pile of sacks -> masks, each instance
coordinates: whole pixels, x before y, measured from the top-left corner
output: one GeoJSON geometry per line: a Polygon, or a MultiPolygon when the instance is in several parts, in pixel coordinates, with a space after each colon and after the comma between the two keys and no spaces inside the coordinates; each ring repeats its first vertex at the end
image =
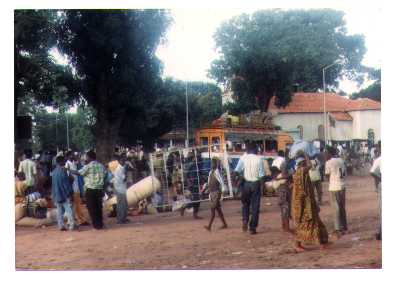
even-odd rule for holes
{"type": "Polygon", "coordinates": [[[51,203],[44,198],[40,198],[40,194],[36,193],[32,193],[25,197],[23,201],[16,204],[15,207],[15,221],[17,226],[39,227],[53,225],[57,220],[57,211],[55,208],[51,208],[51,203]]]}

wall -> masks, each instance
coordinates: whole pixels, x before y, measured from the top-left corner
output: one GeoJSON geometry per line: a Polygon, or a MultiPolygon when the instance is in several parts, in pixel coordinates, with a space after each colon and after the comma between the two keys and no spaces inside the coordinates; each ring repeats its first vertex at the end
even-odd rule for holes
{"type": "Polygon", "coordinates": [[[323,124],[323,113],[287,113],[285,114],[279,114],[273,117],[273,123],[278,126],[279,126],[284,130],[291,130],[296,129],[298,125],[303,125],[303,140],[311,141],[318,138],[318,126],[323,124]]]}
{"type": "Polygon", "coordinates": [[[375,136],[375,142],[381,139],[381,110],[366,110],[362,111],[352,111],[348,113],[353,117],[353,126],[352,130],[354,139],[362,139],[367,140],[367,135],[368,129],[373,129],[375,136]]]}
{"type": "Polygon", "coordinates": [[[352,140],[353,130],[353,122],[351,121],[337,121],[336,119],[335,123],[335,127],[330,126],[329,137],[329,139],[337,141],[347,141],[352,140]]]}

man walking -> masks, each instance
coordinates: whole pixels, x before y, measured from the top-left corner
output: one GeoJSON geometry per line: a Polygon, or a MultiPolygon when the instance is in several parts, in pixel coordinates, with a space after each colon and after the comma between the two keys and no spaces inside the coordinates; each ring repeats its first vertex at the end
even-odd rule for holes
{"type": "Polygon", "coordinates": [[[104,187],[106,172],[106,170],[102,164],[96,161],[96,154],[93,150],[86,153],[88,164],[83,167],[83,168],[77,172],[84,177],[84,185],[87,208],[91,219],[92,220],[92,224],[95,229],[101,229],[104,227],[103,222],[102,199],[104,194],[104,187]]]}
{"type": "Polygon", "coordinates": [[[250,234],[257,234],[256,229],[258,225],[259,214],[261,194],[261,180],[264,176],[263,160],[256,155],[256,147],[255,143],[251,142],[247,144],[247,153],[241,157],[234,171],[238,174],[243,172],[243,176],[245,181],[242,187],[241,194],[242,209],[243,231],[246,232],[249,225],[250,234]],[[249,220],[251,210],[251,219],[249,220]]]}
{"type": "Polygon", "coordinates": [[[329,176],[329,191],[331,199],[331,204],[333,208],[334,214],[334,218],[335,234],[338,238],[342,235],[347,231],[347,224],[345,204],[345,182],[346,168],[343,159],[339,157],[336,149],[330,146],[328,149],[329,159],[326,163],[325,168],[325,173],[328,178],[329,176]]]}
{"type": "Polygon", "coordinates": [[[68,227],[70,231],[76,229],[72,207],[72,201],[73,189],[70,182],[66,169],[64,167],[64,158],[61,156],[56,157],[56,158],[56,165],[55,169],[51,172],[52,178],[52,199],[57,209],[57,218],[58,226],[60,231],[66,231],[66,227],[64,225],[64,213],[67,217],[68,227]]]}

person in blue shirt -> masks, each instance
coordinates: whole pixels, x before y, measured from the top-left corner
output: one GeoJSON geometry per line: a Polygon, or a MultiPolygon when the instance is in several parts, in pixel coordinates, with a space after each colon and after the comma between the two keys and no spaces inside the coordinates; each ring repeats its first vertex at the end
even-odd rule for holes
{"type": "Polygon", "coordinates": [[[55,169],[51,172],[52,178],[52,199],[54,203],[57,208],[57,217],[58,227],[60,231],[66,231],[67,229],[64,224],[64,214],[67,218],[68,229],[73,230],[77,229],[74,219],[72,204],[73,188],[66,170],[64,167],[65,165],[65,161],[63,156],[58,156],[56,159],[56,165],[55,169]]]}

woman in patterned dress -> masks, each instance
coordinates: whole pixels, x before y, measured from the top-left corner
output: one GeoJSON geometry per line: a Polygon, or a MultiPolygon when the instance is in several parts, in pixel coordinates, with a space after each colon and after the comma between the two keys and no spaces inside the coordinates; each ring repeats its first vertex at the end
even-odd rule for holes
{"type": "Polygon", "coordinates": [[[319,216],[319,208],[315,200],[314,191],[310,180],[308,170],[309,172],[308,158],[302,154],[297,153],[296,166],[296,170],[293,176],[292,205],[292,217],[296,225],[296,229],[295,231],[296,239],[295,248],[298,253],[305,250],[301,243],[308,242],[318,242],[323,250],[328,244],[328,234],[325,226],[319,216]]]}

